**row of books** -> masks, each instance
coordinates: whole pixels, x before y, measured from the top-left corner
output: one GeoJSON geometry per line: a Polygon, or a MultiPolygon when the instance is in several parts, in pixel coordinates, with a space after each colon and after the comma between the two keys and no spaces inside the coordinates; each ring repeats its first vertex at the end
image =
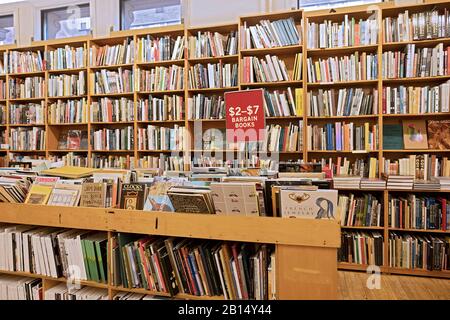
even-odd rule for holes
{"type": "Polygon", "coordinates": [[[28,151],[45,150],[46,145],[45,140],[45,136],[46,132],[43,128],[33,127],[31,128],[10,128],[10,146],[12,151],[28,151]]]}
{"type": "Polygon", "coordinates": [[[23,277],[11,275],[0,275],[0,301],[7,301],[9,300],[14,301],[33,301],[42,300],[43,296],[42,281],[41,279],[23,277]]]}
{"type": "Polygon", "coordinates": [[[55,162],[63,163],[65,167],[66,166],[84,167],[88,167],[88,158],[86,155],[82,155],[76,154],[73,152],[68,152],[67,154],[60,156],[56,155],[48,157],[50,161],[55,162]]]}
{"type": "Polygon", "coordinates": [[[301,152],[303,149],[303,121],[301,120],[297,123],[292,122],[288,126],[274,125],[266,126],[266,133],[265,138],[260,149],[261,151],[274,152],[301,152]]]}
{"type": "Polygon", "coordinates": [[[87,102],[85,98],[78,100],[58,100],[57,102],[51,103],[48,107],[48,124],[62,124],[83,123],[87,123],[88,115],[88,109],[87,102]]]}
{"type": "Polygon", "coordinates": [[[433,86],[415,87],[411,86],[407,87],[403,86],[395,87],[383,87],[383,114],[414,114],[437,113],[450,112],[450,81],[448,81],[439,85],[433,86]]]}
{"type": "Polygon", "coordinates": [[[29,103],[24,105],[16,104],[11,104],[9,108],[9,123],[12,124],[45,124],[45,103],[41,102],[40,104],[29,103]]]}
{"type": "Polygon", "coordinates": [[[339,89],[339,90],[333,89],[327,90],[319,89],[308,93],[308,103],[309,101],[308,116],[314,117],[341,116],[378,115],[378,89],[348,88],[339,89]]]}
{"type": "Polygon", "coordinates": [[[60,301],[68,300],[72,301],[75,300],[109,300],[109,294],[108,289],[98,288],[93,287],[83,286],[72,288],[68,287],[64,282],[46,290],[45,291],[43,300],[51,301],[56,300],[60,301]]]}
{"type": "Polygon", "coordinates": [[[228,63],[224,64],[221,62],[213,64],[209,62],[206,66],[202,64],[198,64],[191,66],[188,73],[189,89],[197,89],[220,88],[234,87],[238,85],[238,64],[234,63],[232,64],[228,63]]]}
{"type": "Polygon", "coordinates": [[[267,20],[262,20],[257,24],[252,26],[248,26],[246,20],[240,30],[241,42],[241,49],[256,49],[280,47],[298,45],[300,44],[302,37],[301,30],[296,25],[296,23],[292,17],[288,18],[271,21],[267,20]]]}
{"type": "MultiPolygon", "coordinates": [[[[70,230],[54,228],[17,225],[0,225],[0,242],[5,251],[0,260],[0,270],[15,272],[24,272],[56,278],[64,277],[69,278],[77,277],[78,280],[87,280],[107,284],[107,233],[85,231],[70,229],[70,230]]],[[[49,200],[58,203],[61,198],[56,193],[52,193],[49,200]]]]}
{"type": "Polygon", "coordinates": [[[341,247],[338,252],[338,261],[352,264],[356,264],[374,266],[380,266],[384,265],[384,248],[383,235],[378,232],[374,232],[370,233],[366,232],[353,232],[343,231],[341,234],[341,247]]]}
{"type": "Polygon", "coordinates": [[[190,36],[188,40],[188,50],[190,59],[202,58],[211,57],[219,57],[231,55],[236,55],[238,51],[238,46],[237,31],[231,31],[226,35],[222,34],[218,32],[203,32],[199,31],[196,36],[190,36]]]}
{"type": "Polygon", "coordinates": [[[265,58],[252,57],[252,56],[243,58],[243,82],[246,83],[271,82],[286,81],[300,81],[302,77],[302,53],[297,53],[294,64],[294,70],[292,74],[290,74],[284,61],[276,56],[265,55],[265,58]]]}
{"type": "Polygon", "coordinates": [[[321,23],[312,22],[308,22],[307,28],[308,36],[308,42],[307,47],[310,49],[329,48],[353,46],[368,45],[374,45],[378,43],[378,38],[379,28],[377,19],[372,18],[356,20],[354,17],[350,17],[346,14],[343,21],[339,23],[331,20],[325,20],[321,23]]]}
{"type": "Polygon", "coordinates": [[[124,39],[123,44],[113,45],[98,46],[94,45],[89,50],[90,63],[92,67],[101,66],[109,66],[127,64],[133,64],[135,60],[135,41],[131,38],[129,38],[125,40],[124,39]]]}
{"type": "Polygon", "coordinates": [[[169,171],[184,171],[185,167],[185,161],[183,157],[178,156],[174,156],[160,155],[159,157],[151,156],[147,156],[141,157],[138,161],[138,168],[157,169],[162,172],[169,171]]]}
{"type": "Polygon", "coordinates": [[[433,154],[420,154],[414,155],[414,154],[404,158],[394,159],[383,159],[384,174],[389,175],[412,176],[416,180],[423,180],[428,181],[433,178],[442,177],[450,177],[450,160],[445,156],[440,156],[433,154]]]}
{"type": "Polygon", "coordinates": [[[400,123],[390,124],[384,124],[383,145],[385,150],[412,150],[419,149],[444,150],[448,149],[448,131],[450,124],[450,120],[420,120],[412,119],[410,120],[404,120],[400,123]]]}
{"type": "Polygon", "coordinates": [[[46,51],[46,61],[49,70],[58,70],[77,69],[86,68],[87,64],[87,50],[86,45],[79,47],[72,47],[66,44],[66,46],[52,50],[46,51]]]}
{"type": "Polygon", "coordinates": [[[450,270],[450,238],[431,235],[423,235],[396,233],[390,233],[389,240],[389,267],[406,269],[436,271],[450,270]]]}
{"type": "Polygon", "coordinates": [[[134,161],[135,157],[128,155],[125,156],[111,155],[106,156],[104,155],[93,154],[90,160],[91,167],[99,169],[107,169],[111,168],[118,169],[124,169],[128,170],[133,168],[134,161]]]}
{"type": "Polygon", "coordinates": [[[217,95],[207,96],[203,94],[197,94],[192,97],[188,99],[188,117],[190,120],[209,119],[225,119],[225,103],[223,95],[217,95]]]}
{"type": "Polygon", "coordinates": [[[95,123],[104,122],[133,122],[135,117],[134,114],[134,101],[126,98],[116,99],[103,98],[98,101],[91,104],[90,109],[90,121],[95,123]]]}
{"type": "Polygon", "coordinates": [[[87,94],[86,86],[86,82],[85,73],[81,70],[78,75],[51,75],[48,79],[48,96],[51,97],[74,96],[79,96],[87,94]]]}
{"type": "Polygon", "coordinates": [[[185,36],[180,36],[174,37],[170,36],[154,37],[148,35],[145,37],[139,38],[137,42],[137,60],[139,63],[152,62],[183,59],[185,42],[185,36]]]}
{"type": "Polygon", "coordinates": [[[7,66],[8,73],[17,74],[22,73],[37,72],[46,71],[46,65],[42,55],[41,51],[33,51],[35,52],[27,51],[21,51],[9,50],[4,56],[4,65],[7,66]]]}
{"type": "Polygon", "coordinates": [[[120,128],[112,129],[105,129],[97,130],[93,132],[93,150],[98,151],[102,151],[109,150],[107,151],[122,150],[134,150],[134,126],[129,126],[119,129],[120,128]]]}
{"type": "Polygon", "coordinates": [[[378,76],[378,58],[377,54],[370,54],[356,52],[350,56],[330,57],[326,59],[319,59],[314,61],[312,57],[307,59],[308,82],[312,83],[331,82],[359,81],[362,80],[377,80],[378,76]]]}
{"type": "Polygon", "coordinates": [[[440,230],[445,231],[450,230],[450,205],[449,200],[444,197],[420,197],[413,194],[411,194],[406,197],[395,197],[391,195],[389,197],[389,226],[393,228],[406,229],[433,230],[440,230]]]}
{"type": "Polygon", "coordinates": [[[384,31],[384,41],[388,43],[391,42],[397,42],[443,38],[450,37],[450,18],[449,11],[446,7],[443,11],[435,8],[431,10],[413,13],[407,10],[398,14],[397,17],[387,17],[383,19],[384,31]]]}
{"type": "Polygon", "coordinates": [[[171,238],[165,239],[150,237],[133,236],[119,233],[113,240],[112,261],[117,268],[113,269],[113,284],[131,288],[140,288],[167,293],[173,295],[179,292],[199,296],[222,296],[226,299],[239,300],[261,300],[268,299],[274,288],[272,271],[275,267],[275,260],[268,246],[208,241],[201,241],[171,238]],[[146,268],[142,268],[137,261],[141,261],[146,268]]]}
{"type": "Polygon", "coordinates": [[[45,81],[43,77],[28,77],[24,78],[13,78],[9,79],[9,98],[12,99],[39,98],[45,97],[45,81]]]}
{"type": "Polygon", "coordinates": [[[303,116],[303,88],[294,88],[288,87],[287,90],[275,90],[272,92],[268,90],[264,90],[264,101],[265,113],[266,117],[291,117],[295,116],[299,117],[303,116]]]}
{"type": "Polygon", "coordinates": [[[184,97],[175,95],[170,96],[168,95],[164,95],[163,98],[155,97],[150,95],[148,99],[140,99],[137,104],[137,111],[138,121],[165,121],[180,120],[184,120],[184,97]]]}
{"type": "Polygon", "coordinates": [[[172,128],[154,126],[150,125],[145,128],[138,128],[138,150],[171,150],[175,151],[178,150],[180,151],[184,149],[186,139],[185,127],[176,125],[172,128]]]}
{"type": "Polygon", "coordinates": [[[65,130],[60,132],[58,140],[58,150],[66,151],[68,150],[83,151],[88,150],[88,134],[87,130],[76,130],[73,129],[69,130],[65,130]]]}
{"type": "Polygon", "coordinates": [[[309,150],[346,151],[374,151],[378,150],[378,125],[374,124],[366,123],[359,125],[353,123],[338,122],[322,125],[308,125],[307,132],[309,150]]]}
{"type": "Polygon", "coordinates": [[[139,69],[137,77],[136,89],[143,92],[175,90],[184,90],[184,67],[175,65],[169,67],[159,66],[153,69],[149,70],[139,69]]]}
{"type": "Polygon", "coordinates": [[[123,70],[119,67],[118,71],[111,71],[103,69],[100,71],[95,72],[95,74],[91,74],[91,84],[93,84],[93,94],[105,94],[128,93],[133,92],[134,84],[134,76],[132,70],[123,70]]]}
{"type": "Polygon", "coordinates": [[[416,48],[416,44],[408,44],[402,53],[402,51],[388,51],[383,53],[382,60],[382,79],[419,77],[425,77],[444,76],[450,74],[450,47],[445,48],[442,42],[434,48],[416,48]]]}
{"type": "Polygon", "coordinates": [[[374,195],[369,193],[359,197],[352,193],[349,195],[339,195],[338,205],[340,212],[342,226],[361,227],[383,227],[383,217],[382,202],[374,195]]]}
{"type": "Polygon", "coordinates": [[[325,173],[327,178],[331,179],[336,176],[357,176],[362,178],[373,179],[377,178],[379,175],[379,162],[377,158],[373,157],[366,159],[355,159],[352,161],[346,157],[338,157],[334,159],[333,158],[325,159],[326,158],[318,159],[312,159],[313,163],[320,165],[321,171],[325,173]]]}

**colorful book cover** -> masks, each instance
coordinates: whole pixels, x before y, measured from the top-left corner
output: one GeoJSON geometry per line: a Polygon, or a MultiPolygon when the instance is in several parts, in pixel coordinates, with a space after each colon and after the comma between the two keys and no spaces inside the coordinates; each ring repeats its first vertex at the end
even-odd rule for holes
{"type": "Polygon", "coordinates": [[[403,120],[403,133],[404,145],[405,149],[428,149],[428,143],[426,123],[425,120],[403,120]]]}
{"type": "Polygon", "coordinates": [[[337,190],[319,190],[315,191],[301,190],[282,190],[280,191],[281,215],[284,218],[320,219],[324,219],[340,221],[340,215],[337,204],[338,194],[337,190]]]}

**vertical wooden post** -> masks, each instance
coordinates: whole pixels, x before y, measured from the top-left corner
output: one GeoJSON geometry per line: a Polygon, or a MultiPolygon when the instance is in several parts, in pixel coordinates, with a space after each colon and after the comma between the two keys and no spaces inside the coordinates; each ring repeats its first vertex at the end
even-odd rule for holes
{"type": "Polygon", "coordinates": [[[276,245],[276,277],[277,299],[282,300],[333,300],[337,299],[338,274],[337,271],[337,248],[291,246],[285,245],[276,245]]]}

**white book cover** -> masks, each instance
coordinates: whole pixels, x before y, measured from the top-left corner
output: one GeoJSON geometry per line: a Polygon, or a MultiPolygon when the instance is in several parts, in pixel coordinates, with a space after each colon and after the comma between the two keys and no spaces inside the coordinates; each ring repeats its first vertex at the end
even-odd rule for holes
{"type": "Polygon", "coordinates": [[[315,191],[301,190],[280,190],[281,214],[283,218],[322,219],[324,219],[340,221],[340,216],[337,204],[338,196],[338,191],[334,190],[319,190],[315,191]]]}

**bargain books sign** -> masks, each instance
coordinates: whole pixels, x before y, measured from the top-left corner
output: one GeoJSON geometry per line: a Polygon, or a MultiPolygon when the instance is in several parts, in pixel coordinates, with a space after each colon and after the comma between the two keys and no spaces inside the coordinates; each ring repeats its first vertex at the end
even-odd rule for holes
{"type": "Polygon", "coordinates": [[[225,93],[226,118],[227,140],[229,143],[244,142],[252,142],[264,140],[265,130],[264,92],[261,88],[256,90],[250,90],[225,93]]]}

